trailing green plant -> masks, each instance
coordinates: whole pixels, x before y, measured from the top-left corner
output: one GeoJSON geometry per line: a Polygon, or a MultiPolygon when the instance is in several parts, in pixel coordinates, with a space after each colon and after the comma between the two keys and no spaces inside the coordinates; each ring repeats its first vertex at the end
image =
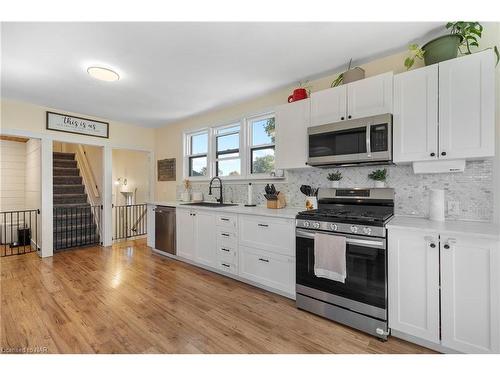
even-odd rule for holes
{"type": "Polygon", "coordinates": [[[423,60],[425,51],[421,48],[420,48],[418,44],[413,43],[408,46],[408,49],[411,55],[407,57],[404,62],[404,65],[408,71],[414,64],[417,58],[423,60]]]}
{"type": "Polygon", "coordinates": [[[341,172],[337,170],[337,171],[330,173],[327,175],[327,179],[330,181],[340,181],[342,178],[342,174],[341,172]]]}
{"type": "Polygon", "coordinates": [[[382,169],[384,170],[379,169],[371,172],[367,177],[375,181],[385,181],[387,177],[387,169],[382,169]]]}
{"type": "MultiPolygon", "coordinates": [[[[453,22],[448,22],[445,26],[449,31],[451,35],[457,35],[461,37],[461,43],[459,46],[460,53],[464,55],[468,55],[472,54],[471,47],[479,47],[479,41],[482,37],[483,27],[479,22],[461,21],[457,21],[453,22]]],[[[495,53],[497,59],[496,64],[500,61],[500,54],[497,46],[496,45],[492,47],[495,53]]]]}

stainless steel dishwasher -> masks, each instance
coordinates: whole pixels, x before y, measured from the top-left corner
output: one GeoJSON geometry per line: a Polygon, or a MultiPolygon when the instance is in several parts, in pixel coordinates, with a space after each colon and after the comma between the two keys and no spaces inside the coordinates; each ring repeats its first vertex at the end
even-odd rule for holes
{"type": "Polygon", "coordinates": [[[155,211],[155,249],[167,253],[175,255],[176,253],[176,211],[175,207],[157,206],[154,211],[155,211]]]}

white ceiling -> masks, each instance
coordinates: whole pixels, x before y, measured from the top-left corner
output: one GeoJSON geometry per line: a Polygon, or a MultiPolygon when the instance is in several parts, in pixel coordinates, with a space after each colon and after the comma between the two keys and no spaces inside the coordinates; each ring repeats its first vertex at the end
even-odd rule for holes
{"type": "Polygon", "coordinates": [[[343,67],[350,58],[358,62],[403,48],[411,41],[420,39],[435,31],[443,23],[335,23],[2,23],[1,84],[2,96],[89,115],[151,127],[161,126],[171,122],[250,98],[343,67]],[[90,65],[101,65],[115,69],[121,76],[120,81],[111,83],[93,80],[85,71],[90,65]]]}

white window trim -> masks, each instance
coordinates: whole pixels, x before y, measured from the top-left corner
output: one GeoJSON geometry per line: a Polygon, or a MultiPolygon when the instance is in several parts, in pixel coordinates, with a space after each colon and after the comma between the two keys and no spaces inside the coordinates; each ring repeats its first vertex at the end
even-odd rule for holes
{"type": "Polygon", "coordinates": [[[240,182],[258,180],[282,180],[285,178],[283,174],[279,174],[275,169],[275,175],[265,173],[251,174],[251,149],[269,146],[275,146],[275,143],[264,145],[252,146],[252,130],[250,125],[252,121],[268,118],[275,115],[275,111],[266,111],[266,112],[253,115],[249,115],[232,121],[227,121],[222,124],[195,129],[187,130],[183,132],[183,178],[192,181],[208,181],[216,176],[216,138],[218,129],[229,128],[239,124],[240,126],[240,134],[239,157],[241,160],[241,176],[219,176],[223,181],[234,182],[240,182]],[[194,155],[189,154],[190,140],[190,136],[208,132],[207,163],[207,176],[189,176],[189,157],[194,155]]]}
{"type": "MultiPolygon", "coordinates": [[[[275,117],[275,112],[268,112],[268,113],[252,116],[247,117],[246,120],[247,125],[246,125],[248,137],[247,148],[248,160],[246,164],[247,176],[252,176],[252,177],[261,179],[266,178],[273,178],[273,176],[268,173],[252,173],[251,166],[252,168],[252,150],[255,149],[274,146],[274,150],[276,151],[276,147],[275,143],[262,144],[256,145],[252,145],[253,141],[253,134],[252,123],[258,121],[271,117],[275,117]]],[[[276,174],[276,167],[272,173],[276,174]]]]}

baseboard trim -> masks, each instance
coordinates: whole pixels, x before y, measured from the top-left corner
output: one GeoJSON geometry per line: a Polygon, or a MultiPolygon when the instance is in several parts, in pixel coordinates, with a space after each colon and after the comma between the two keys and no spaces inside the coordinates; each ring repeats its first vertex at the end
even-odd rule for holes
{"type": "Polygon", "coordinates": [[[464,353],[446,347],[440,344],[437,344],[405,333],[395,330],[391,328],[391,335],[398,338],[436,351],[440,353],[447,354],[462,354],[464,353]]]}

